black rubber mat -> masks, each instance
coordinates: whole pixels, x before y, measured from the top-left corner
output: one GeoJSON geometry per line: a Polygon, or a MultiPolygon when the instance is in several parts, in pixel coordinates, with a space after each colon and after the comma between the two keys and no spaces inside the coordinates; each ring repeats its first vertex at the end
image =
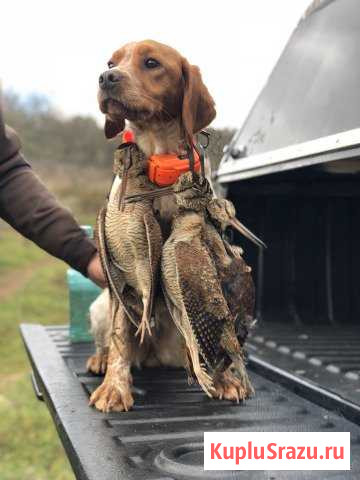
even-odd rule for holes
{"type": "Polygon", "coordinates": [[[345,398],[360,405],[360,328],[353,326],[338,327],[325,325],[309,326],[297,326],[263,322],[258,325],[252,335],[249,344],[249,350],[261,358],[296,375],[317,383],[345,398]]]}
{"type": "MultiPolygon", "coordinates": [[[[39,325],[23,325],[21,329],[38,388],[37,394],[46,401],[77,479],[96,480],[144,479],[155,480],[216,479],[280,479],[360,479],[360,427],[337,413],[317,405],[281,385],[250,371],[256,391],[254,398],[240,404],[209,399],[196,387],[188,385],[184,371],[173,369],[149,369],[134,372],[135,406],[131,412],[103,414],[88,406],[88,395],[103,379],[88,374],[85,370],[86,359],[93,349],[91,344],[69,344],[65,327],[45,328],[39,325]],[[233,472],[212,472],[203,470],[203,431],[350,431],[352,440],[351,454],[352,472],[243,471],[233,472]]],[[[260,364],[254,358],[249,364],[258,369],[260,364]]]]}

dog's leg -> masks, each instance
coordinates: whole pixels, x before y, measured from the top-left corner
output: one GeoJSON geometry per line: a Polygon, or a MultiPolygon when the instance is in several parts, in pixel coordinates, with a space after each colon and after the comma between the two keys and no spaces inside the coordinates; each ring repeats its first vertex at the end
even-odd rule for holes
{"type": "Polygon", "coordinates": [[[111,323],[110,300],[109,290],[105,289],[96,299],[91,305],[89,310],[90,316],[91,332],[94,338],[96,349],[96,353],[90,357],[87,362],[87,370],[97,375],[105,374],[107,366],[111,329],[111,323]]]}
{"type": "Polygon", "coordinates": [[[149,352],[144,362],[144,366],[149,367],[161,366],[180,367],[184,367],[187,363],[186,345],[183,337],[174,323],[171,317],[162,295],[159,293],[154,302],[154,313],[155,327],[153,328],[152,335],[148,340],[151,345],[149,352]]]}
{"type": "Polygon", "coordinates": [[[90,405],[94,405],[97,409],[104,412],[115,411],[128,411],[133,405],[134,401],[131,392],[132,377],[130,371],[132,352],[132,342],[130,336],[130,325],[127,316],[120,305],[115,313],[114,326],[114,331],[111,336],[109,349],[107,371],[103,382],[93,393],[90,398],[90,405]]]}
{"type": "Polygon", "coordinates": [[[251,383],[246,370],[246,367],[242,359],[233,364],[224,372],[221,373],[214,381],[215,392],[213,396],[221,399],[234,401],[238,402],[247,398],[254,394],[254,390],[251,383]]]}

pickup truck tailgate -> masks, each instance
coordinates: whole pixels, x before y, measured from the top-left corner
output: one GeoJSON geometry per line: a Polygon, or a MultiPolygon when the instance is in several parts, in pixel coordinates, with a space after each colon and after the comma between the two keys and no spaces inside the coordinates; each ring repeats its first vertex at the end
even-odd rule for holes
{"type": "Polygon", "coordinates": [[[188,386],[184,371],[175,369],[149,369],[134,372],[135,407],[131,412],[103,414],[88,406],[89,395],[103,380],[86,372],[85,363],[94,348],[92,344],[71,344],[68,339],[68,327],[44,327],[40,325],[22,325],[21,331],[32,367],[39,395],[44,399],[49,409],[77,479],[96,480],[138,480],[233,479],[287,479],[360,479],[360,415],[356,417],[356,409],[337,411],[337,403],[324,401],[323,396],[315,403],[307,398],[307,389],[298,388],[296,381],[281,382],[276,380],[282,371],[269,371],[269,379],[265,364],[250,358],[249,367],[251,377],[256,390],[256,397],[240,404],[209,399],[195,386],[188,386]],[[215,472],[203,470],[203,431],[351,431],[351,471],[306,472],[292,471],[259,471],[215,472]]]}

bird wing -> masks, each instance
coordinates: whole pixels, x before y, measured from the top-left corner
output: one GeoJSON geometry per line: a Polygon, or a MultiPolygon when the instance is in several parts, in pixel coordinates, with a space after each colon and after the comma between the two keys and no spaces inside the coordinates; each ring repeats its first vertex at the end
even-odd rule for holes
{"type": "Polygon", "coordinates": [[[159,262],[161,254],[163,241],[160,227],[157,221],[154,217],[152,213],[148,212],[143,217],[146,233],[148,248],[149,260],[151,276],[150,300],[147,314],[147,318],[150,319],[152,311],[154,298],[156,287],[159,262]]]}
{"type": "Polygon", "coordinates": [[[248,332],[253,320],[255,305],[255,288],[252,277],[251,271],[242,257],[233,258],[229,266],[222,270],[220,274],[222,289],[229,308],[236,322],[237,337],[242,345],[245,342],[248,332]]]}
{"type": "Polygon", "coordinates": [[[123,308],[132,323],[136,326],[138,325],[133,316],[126,307],[126,303],[124,295],[123,296],[124,280],[123,273],[112,260],[106,241],[105,230],[105,226],[106,206],[100,210],[97,218],[96,229],[96,235],[102,266],[108,282],[111,291],[123,308]]]}
{"type": "Polygon", "coordinates": [[[225,297],[233,314],[234,314],[233,309],[242,309],[245,314],[252,316],[254,312],[255,300],[255,289],[251,274],[251,270],[240,256],[239,258],[233,258],[229,266],[221,270],[220,276],[221,278],[221,283],[225,297]]]}
{"type": "Polygon", "coordinates": [[[220,282],[215,268],[206,249],[196,242],[191,244],[181,241],[175,245],[175,259],[180,290],[187,315],[201,355],[209,368],[214,370],[222,359],[220,355],[224,353],[220,343],[225,324],[231,316],[221,290],[220,282]]]}

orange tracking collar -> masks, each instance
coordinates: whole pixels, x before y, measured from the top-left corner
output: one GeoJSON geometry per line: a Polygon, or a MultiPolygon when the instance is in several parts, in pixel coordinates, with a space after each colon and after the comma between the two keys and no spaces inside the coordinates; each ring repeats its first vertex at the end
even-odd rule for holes
{"type": "MultiPolygon", "coordinates": [[[[182,159],[174,154],[159,154],[150,156],[148,160],[148,176],[150,181],[161,187],[169,186],[173,185],[182,173],[189,171],[189,159],[182,159]]],[[[193,150],[194,156],[194,171],[199,172],[201,168],[199,156],[195,149],[193,150]]],[[[123,142],[134,142],[134,137],[133,132],[126,130],[123,134],[123,142]]]]}

